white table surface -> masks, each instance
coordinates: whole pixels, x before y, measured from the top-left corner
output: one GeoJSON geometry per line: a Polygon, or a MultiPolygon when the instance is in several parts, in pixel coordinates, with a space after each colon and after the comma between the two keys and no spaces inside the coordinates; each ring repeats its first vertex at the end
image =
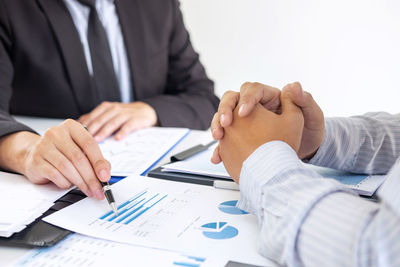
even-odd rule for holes
{"type": "MultiPolygon", "coordinates": [[[[169,162],[170,156],[174,154],[184,150],[192,146],[200,143],[205,144],[211,141],[212,139],[210,131],[204,131],[192,130],[188,136],[183,140],[172,150],[158,163],[156,167],[158,167],[169,162]]],[[[25,117],[17,116],[16,119],[21,122],[29,126],[36,131],[41,134],[42,134],[49,128],[58,124],[64,120],[55,119],[39,118],[25,117]]],[[[22,256],[31,249],[25,248],[14,248],[10,247],[0,246],[0,266],[6,266],[10,264],[22,256]]]]}

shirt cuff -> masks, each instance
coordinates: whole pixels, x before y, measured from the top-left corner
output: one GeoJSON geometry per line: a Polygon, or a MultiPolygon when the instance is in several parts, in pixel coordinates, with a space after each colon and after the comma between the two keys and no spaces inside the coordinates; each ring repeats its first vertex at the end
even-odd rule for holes
{"type": "Polygon", "coordinates": [[[239,183],[241,195],[241,198],[238,203],[238,207],[254,214],[257,216],[259,213],[258,209],[262,194],[262,187],[269,182],[273,178],[279,175],[280,177],[285,172],[300,168],[304,168],[303,164],[298,157],[295,151],[287,144],[281,141],[271,141],[257,148],[245,161],[242,166],[239,183]]]}
{"type": "Polygon", "coordinates": [[[331,146],[332,148],[335,139],[332,135],[333,129],[332,123],[333,123],[330,118],[326,118],[325,120],[325,124],[324,137],[322,142],[316,153],[307,163],[319,166],[321,166],[322,163],[326,157],[327,151],[331,146]]]}
{"type": "Polygon", "coordinates": [[[325,125],[324,138],[315,156],[308,161],[308,163],[319,166],[332,168],[347,171],[355,171],[354,166],[357,155],[360,148],[360,143],[365,135],[363,132],[363,128],[359,121],[345,118],[335,117],[337,118],[326,118],[325,125]]]}

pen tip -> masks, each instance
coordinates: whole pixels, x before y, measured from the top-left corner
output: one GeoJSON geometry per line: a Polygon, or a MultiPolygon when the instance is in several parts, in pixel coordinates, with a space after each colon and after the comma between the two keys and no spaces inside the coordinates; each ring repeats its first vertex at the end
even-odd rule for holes
{"type": "Polygon", "coordinates": [[[116,208],[115,203],[111,203],[110,206],[111,204],[112,209],[116,216],[118,216],[118,212],[116,208]]]}

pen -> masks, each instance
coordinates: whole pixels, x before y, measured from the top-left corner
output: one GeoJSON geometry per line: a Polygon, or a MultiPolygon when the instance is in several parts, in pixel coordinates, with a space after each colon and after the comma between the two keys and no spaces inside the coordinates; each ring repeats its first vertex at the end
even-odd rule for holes
{"type": "Polygon", "coordinates": [[[221,189],[226,189],[231,190],[240,191],[239,186],[237,183],[229,181],[225,181],[215,180],[214,183],[214,188],[221,189]]]}
{"type": "Polygon", "coordinates": [[[111,190],[110,185],[108,182],[101,182],[105,196],[107,200],[115,215],[118,216],[118,212],[115,204],[115,200],[113,194],[111,190]]]}
{"type": "MultiPolygon", "coordinates": [[[[116,208],[115,201],[113,194],[111,190],[110,185],[108,182],[101,182],[104,193],[107,200],[115,215],[118,216],[118,212],[116,208]]],[[[88,132],[88,130],[87,126],[83,124],[83,126],[88,132]]]]}
{"type": "Polygon", "coordinates": [[[171,157],[171,162],[174,162],[184,160],[194,155],[207,149],[211,146],[218,142],[217,140],[214,140],[209,143],[205,145],[200,144],[190,148],[172,156],[171,157]]]}

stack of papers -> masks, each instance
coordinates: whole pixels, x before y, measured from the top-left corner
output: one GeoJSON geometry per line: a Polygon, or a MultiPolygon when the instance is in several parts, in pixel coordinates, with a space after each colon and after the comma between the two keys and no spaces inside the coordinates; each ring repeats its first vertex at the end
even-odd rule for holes
{"type": "Polygon", "coordinates": [[[165,266],[214,267],[226,266],[227,260],[221,259],[215,259],[200,257],[169,251],[135,246],[104,240],[94,238],[77,234],[72,234],[62,241],[50,248],[42,248],[31,251],[10,266],[61,266],[65,267],[69,266],[73,267],[80,266],[138,266],[142,267],[165,266]]]}
{"type": "Polygon", "coordinates": [[[48,216],[42,220],[55,225],[88,236],[139,246],[176,251],[186,255],[194,255],[205,258],[227,259],[239,262],[264,266],[268,265],[269,261],[257,253],[257,240],[259,236],[258,222],[255,216],[235,207],[240,195],[238,191],[216,189],[212,187],[186,183],[174,182],[140,176],[131,176],[117,183],[113,184],[112,188],[118,209],[118,216],[114,216],[106,202],[88,198],[82,200],[48,216]]]}
{"type": "Polygon", "coordinates": [[[112,136],[99,144],[104,157],[111,163],[111,176],[127,176],[133,174],[144,175],[185,137],[189,134],[190,130],[185,128],[169,128],[153,127],[135,131],[122,140],[117,142],[112,136]]]}
{"type": "Polygon", "coordinates": [[[2,211],[0,215],[0,236],[5,237],[9,237],[14,233],[22,230],[29,224],[39,217],[53,205],[55,201],[69,191],[60,189],[51,183],[44,185],[34,185],[26,178],[20,175],[0,172],[0,187],[2,191],[0,195],[0,210],[2,211]]]}
{"type": "MultiPolygon", "coordinates": [[[[328,168],[319,167],[305,163],[306,167],[317,171],[322,177],[335,179],[343,184],[347,187],[357,192],[358,194],[366,196],[372,196],[373,194],[385,180],[385,175],[361,175],[335,170],[328,168]]],[[[222,163],[215,165],[210,160],[215,146],[214,146],[183,161],[173,163],[163,166],[163,171],[170,172],[177,172],[194,174],[222,178],[231,179],[224,166],[222,163]]]]}

